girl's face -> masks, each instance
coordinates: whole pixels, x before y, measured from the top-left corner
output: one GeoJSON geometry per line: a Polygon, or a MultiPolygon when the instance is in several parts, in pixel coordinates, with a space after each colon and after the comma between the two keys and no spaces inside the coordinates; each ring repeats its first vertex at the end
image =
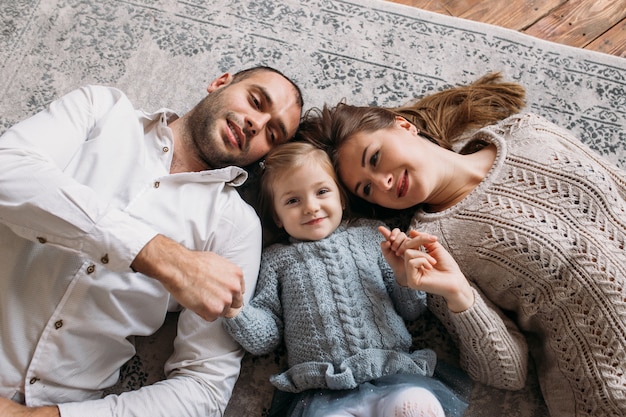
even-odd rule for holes
{"type": "Polygon", "coordinates": [[[309,161],[303,165],[277,178],[273,186],[274,196],[273,202],[277,218],[275,220],[278,227],[282,227],[291,236],[300,240],[310,241],[323,239],[332,233],[342,221],[343,209],[339,188],[333,178],[321,167],[313,161],[309,161]]]}
{"type": "Polygon", "coordinates": [[[399,116],[395,124],[388,128],[371,132],[361,132],[349,138],[338,150],[339,162],[339,175],[349,191],[369,202],[393,209],[404,209],[425,202],[432,191],[431,186],[433,182],[428,175],[428,170],[424,167],[429,163],[424,156],[425,150],[423,145],[426,140],[420,137],[414,125],[399,116]]]}

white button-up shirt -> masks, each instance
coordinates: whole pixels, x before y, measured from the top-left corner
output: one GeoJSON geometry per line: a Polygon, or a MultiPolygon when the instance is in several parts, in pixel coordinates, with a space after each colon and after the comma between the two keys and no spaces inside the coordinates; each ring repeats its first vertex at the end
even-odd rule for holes
{"type": "Polygon", "coordinates": [[[0,397],[22,398],[29,407],[57,403],[63,416],[131,416],[222,415],[238,375],[242,350],[224,331],[220,320],[208,323],[187,309],[180,313],[173,355],[166,364],[166,380],[134,392],[101,398],[102,390],[116,383],[120,366],[135,354],[131,336],[152,334],[162,325],[167,311],[181,308],[158,281],[132,271],[129,266],[142,247],[159,232],[190,249],[212,251],[242,267],[246,281],[246,302],[253,292],[260,260],[261,228],[254,210],[242,200],[234,188],[246,179],[245,171],[236,167],[193,173],[169,174],[173,146],[171,130],[167,126],[168,111],[163,110],[151,115],[136,111],[120,90],[92,85],[69,93],[42,112],[12,127],[0,139],[0,365],[0,397]]]}

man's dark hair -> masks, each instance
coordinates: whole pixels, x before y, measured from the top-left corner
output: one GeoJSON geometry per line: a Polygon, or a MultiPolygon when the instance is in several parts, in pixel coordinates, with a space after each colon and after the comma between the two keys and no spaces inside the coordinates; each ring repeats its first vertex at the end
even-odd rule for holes
{"type": "Polygon", "coordinates": [[[274,68],[266,66],[258,66],[242,70],[234,74],[232,83],[236,83],[241,81],[252,76],[257,73],[266,71],[275,73],[281,76],[287,80],[293,86],[296,91],[296,95],[297,101],[300,107],[303,108],[304,104],[302,92],[298,86],[295,82],[280,71],[274,68]]]}

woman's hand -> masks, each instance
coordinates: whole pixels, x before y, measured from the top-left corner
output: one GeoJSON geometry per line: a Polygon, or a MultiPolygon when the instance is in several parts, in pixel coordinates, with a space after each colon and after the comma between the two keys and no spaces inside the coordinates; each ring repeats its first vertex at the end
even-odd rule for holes
{"type": "Polygon", "coordinates": [[[405,286],[441,296],[445,298],[449,309],[453,312],[461,312],[471,307],[474,302],[474,293],[469,283],[456,262],[449,253],[437,240],[436,236],[411,230],[395,253],[401,254],[404,260],[405,277],[397,277],[399,284],[405,286]]]}

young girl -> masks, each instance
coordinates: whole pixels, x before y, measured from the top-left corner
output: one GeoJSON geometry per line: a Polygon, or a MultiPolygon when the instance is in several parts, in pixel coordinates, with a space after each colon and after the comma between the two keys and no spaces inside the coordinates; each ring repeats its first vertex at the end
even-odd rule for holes
{"type": "MultiPolygon", "coordinates": [[[[515,318],[517,326],[524,331],[535,362],[544,398],[552,417],[626,416],[626,175],[589,149],[569,132],[534,114],[516,114],[523,105],[524,90],[520,85],[503,82],[493,73],[470,85],[445,90],[403,108],[389,109],[341,105],[309,115],[301,132],[329,152],[344,186],[363,203],[414,212],[411,227],[437,236],[467,276],[492,301],[515,318]]],[[[483,382],[493,376],[490,357],[463,353],[464,339],[478,339],[474,329],[455,326],[456,317],[433,297],[428,299],[429,306],[459,340],[462,364],[473,379],[483,382]]],[[[504,336],[512,330],[493,325],[492,332],[504,336]]],[[[420,284],[417,288],[428,291],[428,287],[420,284]]]]}
{"type": "MultiPolygon", "coordinates": [[[[426,309],[424,293],[406,287],[421,279],[438,281],[433,288],[447,299],[449,307],[455,311],[463,311],[473,303],[473,292],[458,267],[430,235],[416,233],[410,238],[397,230],[389,231],[378,221],[362,220],[349,223],[343,220],[344,202],[330,161],[324,152],[307,143],[294,142],[279,146],[267,156],[261,179],[261,207],[265,217],[288,235],[287,241],[272,245],[264,251],[255,296],[241,311],[232,311],[225,323],[227,329],[246,350],[254,354],[264,354],[276,349],[284,337],[290,369],[270,379],[279,390],[298,393],[289,415],[328,416],[461,416],[465,408],[464,402],[442,383],[432,378],[436,357],[431,350],[410,351],[411,337],[403,320],[413,320],[426,309]]],[[[493,364],[523,380],[526,364],[523,359],[511,362],[509,353],[493,364]]]]}

